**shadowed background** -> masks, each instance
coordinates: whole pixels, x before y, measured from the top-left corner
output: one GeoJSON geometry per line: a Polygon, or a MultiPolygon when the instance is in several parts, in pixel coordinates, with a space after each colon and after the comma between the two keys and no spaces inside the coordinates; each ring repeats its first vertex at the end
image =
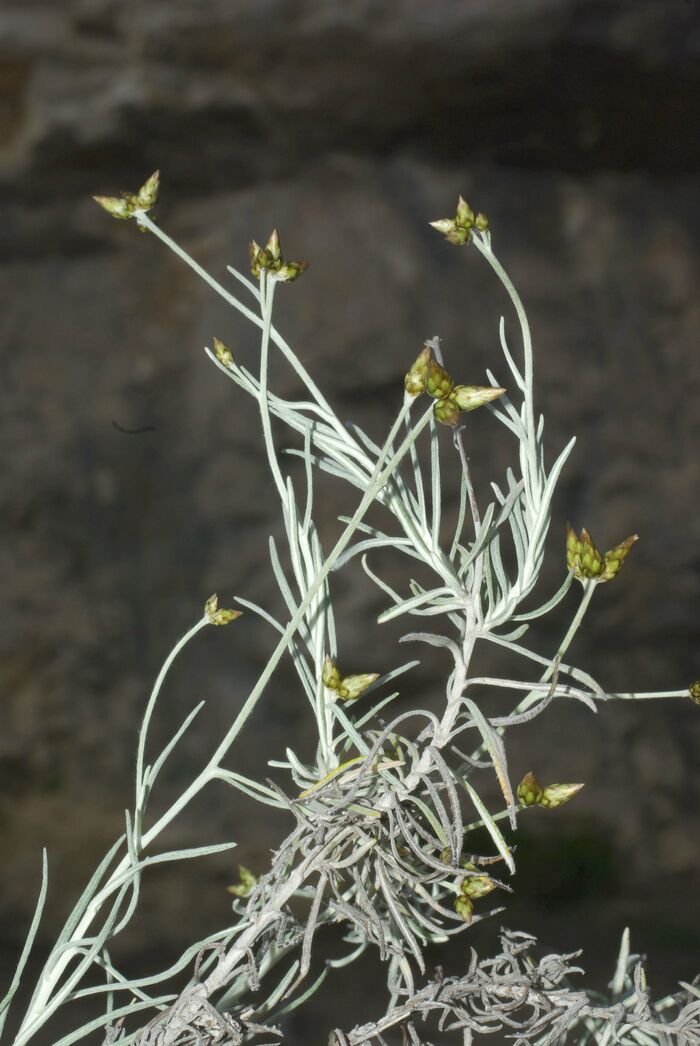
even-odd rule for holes
{"type": "MultiPolygon", "coordinates": [[[[211,591],[279,606],[267,559],[267,535],[281,533],[252,403],[210,365],[201,348],[218,334],[249,367],[257,354],[253,330],[153,238],[98,211],[90,195],[136,188],[156,166],[163,172],[158,222],[220,280],[228,262],[246,270],[246,244],[278,228],[288,256],[311,261],[304,278],[278,291],[276,322],[340,412],[380,439],[400,404],[402,376],[427,336],[441,335],[447,364],[459,380],[479,384],[488,365],[508,384],[498,347],[498,318],[505,311],[512,350],[520,346],[505,296],[475,252],[449,246],[426,222],[452,214],[459,191],[490,218],[495,248],[525,300],[535,341],[537,406],[545,412],[549,462],[573,432],[579,440],[559,488],[541,594],[546,599],[563,577],[563,522],[588,527],[604,549],[636,530],[641,539],[617,582],[599,590],[571,656],[610,689],[682,688],[700,675],[699,359],[698,354],[700,18],[696,5],[678,0],[430,0],[233,0],[124,2],[5,0],[0,17],[0,258],[2,370],[2,611],[0,761],[0,991],[26,930],[39,882],[41,845],[49,848],[51,880],[39,951],[47,946],[93,867],[120,829],[131,794],[136,730],[152,679],[175,639],[195,621],[211,591]]],[[[544,780],[586,780],[586,789],[567,810],[524,818],[516,896],[505,914],[465,936],[485,952],[499,923],[538,934],[547,949],[585,948],[583,964],[599,987],[609,979],[621,929],[631,925],[633,949],[648,953],[651,982],[662,992],[700,969],[698,710],[689,700],[603,707],[596,718],[580,706],[560,705],[510,739],[512,777],[534,768],[544,780]]],[[[225,920],[236,859],[260,870],[286,823],[262,817],[233,794],[211,791],[180,818],[168,845],[238,839],[234,856],[161,871],[145,889],[142,910],[114,952],[143,973],[225,920]]],[[[155,735],[166,739],[196,701],[208,706],[162,788],[168,796],[203,762],[264,664],[274,637],[250,614],[228,630],[207,629],[183,655],[164,691],[155,735]]],[[[335,583],[342,664],[352,671],[385,671],[406,657],[394,644],[402,628],[375,624],[384,602],[356,565],[335,583]]],[[[262,776],[264,760],[309,749],[308,709],[287,667],[246,728],[231,765],[262,776]]],[[[370,963],[339,975],[290,1027],[290,1041],[325,1040],[329,1026],[371,1017],[382,1003],[370,963]],[[347,1009],[349,980],[368,1007],[347,1009]]],[[[485,410],[469,418],[468,445],[480,491],[501,474],[513,449],[485,410]]],[[[357,493],[322,480],[317,515],[327,547],[357,493]]],[[[405,685],[407,697],[436,705],[447,666],[418,650],[424,664],[405,685]]],[[[534,634],[538,652],[552,656],[577,602],[574,593],[534,634]]],[[[457,470],[445,431],[448,508],[454,511],[457,470]]],[[[405,588],[404,563],[389,556],[373,563],[405,588]]],[[[275,387],[286,396],[299,392],[293,375],[279,367],[275,387]]]]}

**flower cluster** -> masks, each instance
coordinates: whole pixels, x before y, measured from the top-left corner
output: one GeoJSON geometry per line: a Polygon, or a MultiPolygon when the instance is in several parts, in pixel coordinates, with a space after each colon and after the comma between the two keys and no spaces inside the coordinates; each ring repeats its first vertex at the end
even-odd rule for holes
{"type": "Polygon", "coordinates": [[[344,700],[353,700],[360,696],[369,686],[379,678],[378,673],[370,673],[351,675],[342,677],[340,671],[330,657],[326,657],[323,665],[322,680],[324,686],[335,693],[338,697],[344,700]]]}
{"type": "Polygon", "coordinates": [[[146,181],[136,193],[125,192],[119,197],[94,196],[93,198],[100,206],[117,219],[124,220],[134,217],[137,212],[147,212],[154,206],[157,200],[159,188],[159,171],[155,171],[146,181]]]}
{"type": "Polygon", "coordinates": [[[468,412],[495,400],[505,392],[504,388],[488,386],[455,385],[451,376],[435,359],[431,348],[426,344],[406,375],[404,381],[405,392],[414,397],[426,392],[435,399],[434,414],[437,421],[455,428],[458,424],[460,412],[468,412]]]}
{"type": "Polygon", "coordinates": [[[604,554],[600,552],[593,542],[588,531],[584,527],[578,537],[572,528],[567,525],[567,566],[578,580],[595,580],[601,582],[609,581],[617,575],[632,546],[638,539],[638,535],[633,534],[604,554]]]}
{"type": "Polygon", "coordinates": [[[550,784],[542,789],[533,772],[528,772],[523,778],[517,788],[517,795],[520,802],[525,806],[539,805],[545,808],[553,809],[566,803],[584,787],[583,783],[550,784]]]}
{"type": "Polygon", "coordinates": [[[218,626],[222,626],[227,624],[241,616],[242,612],[237,610],[218,608],[218,595],[214,594],[205,602],[204,612],[205,616],[210,624],[218,626]]]}
{"type": "Polygon", "coordinates": [[[285,262],[282,255],[278,233],[275,228],[271,234],[265,247],[260,246],[256,241],[252,240],[249,245],[249,253],[252,275],[259,279],[262,271],[266,271],[271,277],[280,282],[290,283],[308,268],[308,261],[285,262]]]}
{"type": "Polygon", "coordinates": [[[488,230],[488,220],[482,212],[475,214],[468,204],[460,194],[454,219],[440,219],[429,224],[442,233],[450,243],[460,246],[468,243],[474,229],[483,232],[488,230]]]}

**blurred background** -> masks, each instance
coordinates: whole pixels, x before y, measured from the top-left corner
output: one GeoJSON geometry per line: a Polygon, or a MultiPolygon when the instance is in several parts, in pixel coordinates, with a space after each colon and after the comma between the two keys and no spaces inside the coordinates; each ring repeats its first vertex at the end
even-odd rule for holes
{"type": "MultiPolygon", "coordinates": [[[[599,591],[570,656],[609,689],[681,689],[700,676],[700,380],[698,276],[700,256],[700,10],[694,0],[150,0],[4,0],[0,14],[0,336],[2,354],[0,839],[0,995],[24,938],[40,880],[41,846],[49,847],[50,893],[37,951],[39,960],[100,856],[119,832],[131,798],[137,724],[159,664],[214,590],[227,606],[235,593],[278,608],[267,557],[267,534],[281,531],[252,404],[209,363],[202,349],[217,334],[250,366],[257,351],[252,330],[156,240],[98,210],[90,196],[135,189],[158,166],[163,174],[157,221],[218,278],[230,283],[226,263],[247,270],[247,242],[278,228],[287,255],[311,262],[302,280],[277,292],[277,323],[338,410],[380,439],[400,403],[403,375],[427,336],[441,335],[447,365],[464,381],[481,384],[487,365],[507,384],[498,348],[498,320],[505,312],[512,350],[519,349],[516,324],[501,288],[475,252],[449,246],[426,222],[453,214],[459,192],[490,218],[494,247],[525,299],[535,342],[537,405],[545,414],[549,462],[574,432],[579,439],[559,488],[540,596],[545,600],[562,579],[564,522],[587,527],[603,549],[636,531],[641,537],[619,579],[599,591]]],[[[513,778],[533,768],[543,780],[586,781],[587,787],[570,807],[523,818],[516,894],[504,912],[461,939],[487,953],[499,925],[536,933],[547,951],[581,948],[590,984],[605,987],[626,924],[658,993],[700,972],[700,833],[698,829],[700,708],[682,700],[609,704],[596,715],[564,703],[509,738],[513,778]]],[[[164,842],[181,846],[233,838],[240,844],[233,856],[164,869],[145,886],[141,912],[113,951],[132,970],[148,972],[227,919],[236,862],[261,870],[286,826],[226,792],[211,792],[185,812],[164,842]]],[[[183,653],[164,691],[154,734],[164,740],[202,697],[208,705],[164,783],[154,813],[206,757],[264,665],[274,637],[250,614],[232,628],[207,630],[183,653]]],[[[384,602],[357,565],[334,583],[342,664],[349,671],[385,671],[405,659],[397,628],[375,624],[384,602]]],[[[230,765],[263,777],[265,760],[310,749],[307,707],[287,667],[247,727],[230,765]]],[[[329,1028],[380,1012],[379,977],[371,961],[337,975],[289,1024],[290,1042],[325,1041],[329,1028]]],[[[512,458],[512,447],[485,410],[469,418],[468,447],[482,496],[512,458]]],[[[327,543],[358,498],[349,487],[321,481],[318,521],[327,543]]],[[[423,664],[404,683],[405,699],[438,704],[446,666],[419,651],[423,664]]],[[[574,592],[534,633],[534,647],[551,657],[577,604],[574,592]]],[[[455,510],[457,467],[445,432],[449,514],[455,510]]],[[[405,589],[404,563],[388,554],[374,565],[405,589]]],[[[285,396],[299,391],[294,376],[280,366],[273,381],[285,396]]]]}

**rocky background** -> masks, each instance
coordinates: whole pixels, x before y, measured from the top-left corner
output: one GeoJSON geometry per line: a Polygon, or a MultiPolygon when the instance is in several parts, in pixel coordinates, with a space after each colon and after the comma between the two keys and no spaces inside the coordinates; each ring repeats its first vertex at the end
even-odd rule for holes
{"type": "MultiPolygon", "coordinates": [[[[437,334],[463,380],[479,382],[489,364],[502,376],[496,328],[507,301],[475,252],[455,250],[425,224],[452,212],[459,191],[490,217],[496,250],[522,293],[535,337],[538,404],[545,411],[551,456],[575,432],[579,441],[559,489],[543,596],[562,578],[563,521],[588,526],[604,548],[635,530],[642,536],[619,580],[599,592],[572,655],[611,689],[681,688],[700,675],[699,353],[700,11],[693,0],[149,0],[4,0],[0,14],[0,253],[2,376],[0,834],[0,994],[24,936],[39,883],[41,846],[48,846],[52,881],[38,952],[46,948],[96,862],[118,832],[131,795],[136,729],[151,682],[174,640],[193,623],[212,590],[278,605],[267,562],[266,535],[281,532],[251,404],[211,366],[201,348],[216,334],[251,364],[256,340],[238,317],[159,243],[97,210],[90,195],[134,188],[157,166],[163,174],[158,222],[220,279],[227,263],[245,268],[247,242],[278,228],[289,254],[312,262],[302,280],[279,291],[277,321],[339,410],[380,438],[400,400],[402,375],[426,336],[437,334]]],[[[689,700],[610,705],[596,716],[566,704],[511,738],[512,774],[536,768],[543,778],[587,781],[587,788],[565,813],[528,817],[521,844],[518,895],[498,922],[537,933],[548,950],[582,947],[591,982],[605,986],[625,924],[659,991],[700,972],[699,711],[689,700]]],[[[167,797],[206,756],[263,665],[273,637],[249,615],[232,629],[202,633],[182,657],[165,689],[156,733],[166,738],[197,700],[208,705],[163,788],[167,797]]],[[[147,970],[226,919],[233,858],[163,870],[145,888],[141,913],[114,951],[132,969],[147,970]]],[[[285,824],[213,790],[181,818],[168,844],[239,839],[235,858],[260,869],[285,824]]],[[[382,671],[404,657],[394,644],[401,630],[374,623],[382,601],[357,568],[335,585],[344,664],[382,671]]],[[[269,692],[235,753],[236,767],[254,773],[289,744],[304,752],[308,734],[306,710],[289,672],[269,692]]],[[[324,1041],[330,1025],[355,1020],[360,991],[369,1015],[380,1007],[375,967],[368,963],[339,977],[289,1025],[290,1042],[324,1041]]],[[[510,448],[486,411],[469,420],[470,451],[481,487],[505,465],[510,448]]],[[[330,542],[336,515],[355,505],[352,491],[323,482],[320,524],[330,542]]],[[[542,654],[554,652],[575,604],[574,594],[534,635],[542,654]]],[[[442,664],[426,658],[405,692],[435,701],[442,664]]],[[[471,941],[486,951],[494,923],[475,928],[471,941]]],[[[280,367],[276,387],[293,395],[296,381],[280,367]]],[[[388,556],[383,568],[400,582],[403,563],[388,556]]]]}

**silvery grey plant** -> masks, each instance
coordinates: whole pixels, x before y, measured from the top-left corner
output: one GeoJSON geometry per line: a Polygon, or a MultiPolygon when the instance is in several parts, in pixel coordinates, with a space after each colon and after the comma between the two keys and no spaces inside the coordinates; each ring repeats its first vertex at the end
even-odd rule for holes
{"type": "MultiPolygon", "coordinates": [[[[206,352],[221,374],[257,401],[266,455],[281,507],[287,550],[269,538],[270,562],[286,608],[284,620],[242,595],[235,610],[220,608],[215,595],[168,655],[150,693],[138,737],[134,799],[122,832],[96,869],[49,954],[15,1036],[15,1046],[46,1040],[57,1010],[93,996],[103,1000],[103,1012],[52,1044],[64,1046],[83,1040],[149,1046],[277,1041],[281,1016],[317,991],[327,974],[375,948],[386,966],[386,1010],[350,1030],[325,1029],[338,1046],[384,1041],[394,1030],[418,1044],[436,1029],[460,1042],[500,1029],[520,1043],[544,1045],[573,1038],[580,1043],[700,1043],[700,989],[689,984],[656,1004],[650,1001],[642,967],[624,932],[609,998],[599,998],[573,985],[572,956],[533,957],[534,938],[502,930],[489,959],[467,958],[463,977],[448,977],[426,966],[424,948],[468,931],[470,924],[493,913],[482,900],[495,891],[508,894],[516,860],[500,824],[516,829],[518,816],[532,806],[556,807],[572,798],[581,784],[540,784],[531,772],[515,788],[510,781],[504,738],[509,730],[543,713],[554,700],[581,701],[593,711],[606,701],[690,696],[700,704],[700,682],[685,690],[645,693],[608,693],[590,674],[566,660],[567,651],[599,584],[614,579],[637,536],[602,554],[585,531],[567,534],[567,570],[558,590],[533,610],[523,607],[540,578],[554,489],[575,441],[568,442],[549,469],[545,463],[542,416],[535,411],[531,333],[521,300],[493,250],[488,221],[460,199],[455,217],[432,223],[451,243],[477,251],[498,277],[516,313],[521,344],[518,363],[501,318],[499,332],[509,396],[489,369],[486,385],[457,385],[444,365],[439,338],[428,339],[405,376],[403,400],[397,375],[397,415],[381,446],[338,417],[301,361],[272,323],[277,284],[294,282],[307,266],[284,259],[276,231],[263,246],[250,243],[251,279],[232,267],[228,271],[241,286],[240,299],[198,265],[149,215],[159,193],[157,172],[136,194],[95,198],[115,218],[131,220],[163,242],[260,332],[259,364],[251,371],[217,338],[206,352]],[[113,964],[108,946],[137,912],[141,879],[150,866],[229,850],[235,842],[162,852],[157,839],[185,807],[213,781],[289,814],[290,829],[259,878],[241,867],[230,924],[187,948],[172,966],[146,977],[128,978],[113,964]],[[149,818],[149,802],[161,771],[201,709],[198,704],[161,751],[152,751],[148,733],[164,680],[180,651],[204,628],[232,623],[244,610],[263,618],[276,640],[262,673],[212,753],[164,813],[149,818]],[[410,660],[380,677],[369,671],[347,676],[333,618],[331,576],[355,555],[388,601],[379,623],[402,616],[428,619],[402,639],[442,649],[447,667],[440,713],[417,707],[393,716],[391,683],[418,663],[410,660]],[[233,745],[284,657],[291,658],[317,740],[314,761],[306,762],[289,748],[269,764],[286,772],[287,787],[243,775],[225,763],[233,745]],[[518,454],[486,507],[478,505],[463,439],[463,414],[482,406],[513,436],[518,454]],[[324,551],[314,521],[314,470],[322,468],[358,490],[334,547],[324,551]],[[554,655],[544,658],[523,642],[531,621],[554,610],[574,583],[581,583],[579,606],[554,655]],[[396,592],[370,567],[366,556],[388,546],[427,568],[433,581],[396,592]],[[455,532],[445,533],[439,445],[441,434],[453,440],[462,481],[455,532]],[[469,672],[476,643],[494,644],[523,659],[524,679],[477,676],[469,672]],[[298,436],[306,486],[301,495],[284,469],[275,427],[286,427],[298,436]],[[269,388],[269,358],[274,349],[292,367],[301,391],[298,400],[285,399],[269,388]],[[346,950],[325,960],[321,976],[311,974],[317,930],[340,923],[346,950]],[[510,714],[491,716],[475,695],[490,687],[514,696],[510,714]],[[495,772],[503,800],[490,810],[482,796],[484,777],[495,772]],[[472,833],[485,828],[492,845],[488,854],[472,854],[472,833]],[[384,530],[367,522],[374,505],[384,508],[384,530]]],[[[47,854],[34,920],[0,1010],[1,1031],[35,939],[47,892],[47,854]]]]}

